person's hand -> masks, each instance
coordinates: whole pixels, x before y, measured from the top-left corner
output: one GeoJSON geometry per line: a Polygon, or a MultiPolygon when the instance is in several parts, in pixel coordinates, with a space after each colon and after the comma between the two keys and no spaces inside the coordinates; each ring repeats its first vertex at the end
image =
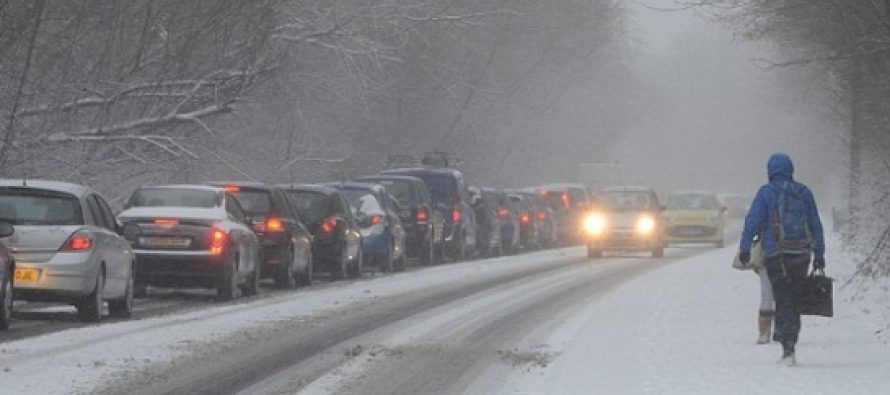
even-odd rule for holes
{"type": "Polygon", "coordinates": [[[739,261],[744,264],[748,264],[750,261],[750,252],[746,251],[739,253],[739,261]]]}
{"type": "Polygon", "coordinates": [[[824,270],[825,266],[825,259],[823,258],[815,258],[813,262],[813,269],[816,270],[824,270]]]}

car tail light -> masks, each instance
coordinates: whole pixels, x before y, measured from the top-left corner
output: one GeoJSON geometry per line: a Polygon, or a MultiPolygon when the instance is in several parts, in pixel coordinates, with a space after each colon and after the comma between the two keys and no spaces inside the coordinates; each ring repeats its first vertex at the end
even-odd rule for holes
{"type": "Polygon", "coordinates": [[[530,215],[526,213],[520,216],[520,221],[525,224],[528,224],[530,221],[530,215]]]}
{"type": "Polygon", "coordinates": [[[224,187],[224,190],[231,193],[239,193],[241,190],[239,186],[233,185],[228,185],[224,187]]]}
{"type": "Polygon", "coordinates": [[[60,251],[73,252],[78,252],[87,251],[91,249],[93,245],[93,240],[91,236],[86,234],[74,234],[65,242],[60,251]]]}
{"type": "Polygon", "coordinates": [[[460,209],[456,208],[455,207],[452,211],[451,219],[452,217],[452,222],[457,223],[461,222],[462,216],[460,209]]]}
{"type": "Polygon", "coordinates": [[[273,218],[268,218],[265,222],[266,231],[271,232],[280,232],[285,229],[284,222],[279,218],[271,217],[273,218]]]}
{"type": "Polygon", "coordinates": [[[336,218],[328,218],[323,221],[320,228],[321,228],[322,233],[326,234],[330,234],[334,232],[337,228],[338,222],[336,218]]]}
{"type": "Polygon", "coordinates": [[[565,209],[569,209],[570,207],[570,197],[568,193],[563,193],[561,196],[561,200],[565,209]]]}
{"type": "Polygon", "coordinates": [[[156,219],[152,222],[156,225],[164,227],[173,227],[179,225],[179,221],[176,219],[156,219]]]}
{"type": "Polygon", "coordinates": [[[542,212],[543,213],[538,213],[537,218],[539,221],[543,221],[542,222],[547,220],[547,214],[542,212]]]}
{"type": "Polygon", "coordinates": [[[222,254],[227,240],[227,235],[225,231],[218,229],[214,229],[211,234],[210,247],[210,251],[212,255],[218,255],[222,254]]]}
{"type": "Polygon", "coordinates": [[[503,208],[499,210],[497,214],[498,218],[503,219],[504,219],[508,218],[509,214],[509,212],[507,209],[503,208]]]}
{"type": "Polygon", "coordinates": [[[422,222],[424,222],[428,220],[428,213],[426,209],[425,208],[421,208],[417,210],[416,215],[416,220],[422,222]]]}
{"type": "Polygon", "coordinates": [[[383,219],[384,218],[380,215],[373,215],[370,217],[370,221],[371,225],[377,225],[382,223],[383,219]]]}

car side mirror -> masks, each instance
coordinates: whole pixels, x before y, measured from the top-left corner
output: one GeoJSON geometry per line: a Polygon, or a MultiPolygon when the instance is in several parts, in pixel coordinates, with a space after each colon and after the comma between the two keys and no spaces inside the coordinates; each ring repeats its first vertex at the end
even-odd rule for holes
{"type": "Polygon", "coordinates": [[[0,238],[3,238],[8,237],[14,234],[15,233],[15,229],[13,225],[8,223],[0,223],[0,238]]]}

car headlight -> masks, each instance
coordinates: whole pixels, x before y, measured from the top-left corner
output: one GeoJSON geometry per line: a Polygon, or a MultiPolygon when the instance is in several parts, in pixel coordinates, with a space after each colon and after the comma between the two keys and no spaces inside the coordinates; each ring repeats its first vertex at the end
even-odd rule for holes
{"type": "Polygon", "coordinates": [[[589,214],[584,218],[584,223],[583,223],[585,232],[591,235],[595,236],[600,235],[605,231],[607,224],[605,216],[601,214],[597,213],[589,214]]]}
{"type": "Polygon", "coordinates": [[[638,219],[636,226],[636,229],[639,234],[645,235],[649,235],[655,230],[656,224],[655,220],[650,216],[643,216],[638,219]]]}

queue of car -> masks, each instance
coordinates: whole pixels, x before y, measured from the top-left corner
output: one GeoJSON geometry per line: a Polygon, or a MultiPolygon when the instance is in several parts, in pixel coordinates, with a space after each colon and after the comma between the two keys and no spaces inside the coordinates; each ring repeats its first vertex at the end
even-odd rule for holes
{"type": "Polygon", "coordinates": [[[608,251],[646,251],[659,258],[671,243],[711,243],[722,247],[726,209],[712,192],[683,191],[670,194],[664,207],[651,187],[609,187],[594,195],[582,184],[553,184],[514,190],[470,186],[446,157],[399,166],[350,181],[303,185],[269,185],[255,182],[221,181],[190,185],[143,186],[134,191],[116,216],[100,193],[84,186],[62,182],[0,179],[0,312],[0,330],[10,326],[14,300],[58,302],[74,305],[81,320],[96,323],[103,318],[105,303],[112,317],[130,317],[136,297],[147,297],[149,287],[213,289],[221,301],[259,293],[261,279],[271,279],[276,287],[285,289],[312,285],[315,273],[327,273],[332,280],[361,277],[367,264],[385,272],[405,270],[409,260],[425,265],[464,260],[475,256],[490,257],[567,245],[586,244],[589,258],[598,258],[608,251]]]}

